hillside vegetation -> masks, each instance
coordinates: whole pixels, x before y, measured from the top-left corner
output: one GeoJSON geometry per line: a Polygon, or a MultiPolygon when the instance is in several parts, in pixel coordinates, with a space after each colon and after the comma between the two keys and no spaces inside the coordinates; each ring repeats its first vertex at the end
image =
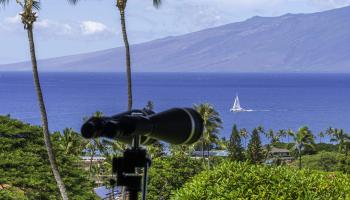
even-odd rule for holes
{"type": "MultiPolygon", "coordinates": [[[[332,152],[322,151],[318,153],[313,155],[307,155],[303,156],[303,168],[314,169],[312,170],[329,171],[342,171],[342,167],[341,162],[344,157],[343,155],[337,152],[332,152]]],[[[298,161],[296,160],[290,165],[296,167],[298,166],[298,161]]]]}
{"type": "Polygon", "coordinates": [[[259,165],[251,165],[247,163],[230,162],[226,161],[212,170],[203,172],[196,176],[182,188],[174,194],[173,199],[181,200],[228,199],[279,199],[283,200],[308,199],[322,199],[326,200],[339,199],[350,199],[350,176],[339,173],[331,173],[308,170],[297,170],[292,168],[279,166],[280,167],[271,167],[259,165]]]}
{"type": "MultiPolygon", "coordinates": [[[[49,199],[60,199],[60,196],[49,163],[42,135],[42,131],[40,127],[36,126],[31,126],[20,121],[11,119],[7,116],[0,116],[0,199],[13,199],[17,200],[28,199],[42,200],[49,199]]],[[[92,191],[93,183],[88,177],[87,173],[81,169],[78,162],[79,157],[71,155],[64,155],[62,149],[58,147],[58,141],[53,139],[53,143],[55,150],[59,169],[62,174],[64,182],[66,185],[70,199],[97,199],[92,191]]]]}

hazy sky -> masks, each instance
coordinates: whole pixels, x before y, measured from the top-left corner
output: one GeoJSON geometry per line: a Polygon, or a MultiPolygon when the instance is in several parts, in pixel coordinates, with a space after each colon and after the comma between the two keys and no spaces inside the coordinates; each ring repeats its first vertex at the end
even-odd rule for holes
{"type": "MultiPolygon", "coordinates": [[[[159,10],[152,7],[152,0],[129,0],[126,11],[127,27],[130,43],[138,43],[172,35],[178,35],[220,25],[244,20],[253,16],[277,16],[289,13],[311,13],[350,5],[350,0],[164,0],[159,10]]],[[[73,6],[64,1],[52,0],[44,0],[42,4],[38,20],[35,25],[34,35],[35,35],[38,58],[55,57],[106,49],[123,45],[120,30],[119,12],[115,6],[115,0],[81,0],[78,5],[73,6]]],[[[27,36],[20,21],[18,14],[20,10],[19,6],[15,4],[15,0],[5,8],[0,8],[0,64],[23,61],[29,59],[27,36]]]]}

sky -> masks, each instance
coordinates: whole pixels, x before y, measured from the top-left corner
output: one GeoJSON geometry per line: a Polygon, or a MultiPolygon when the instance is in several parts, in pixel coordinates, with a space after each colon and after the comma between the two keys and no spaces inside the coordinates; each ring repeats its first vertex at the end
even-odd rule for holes
{"type": "MultiPolygon", "coordinates": [[[[164,0],[160,8],[156,10],[152,5],[152,0],[128,0],[126,11],[127,29],[130,43],[135,44],[169,36],[174,36],[235,22],[243,21],[254,16],[278,16],[289,13],[312,13],[346,6],[350,5],[350,0],[164,0]]],[[[115,5],[115,0],[81,0],[75,7],[66,1],[46,0],[41,2],[41,9],[38,13],[38,19],[34,27],[34,34],[38,59],[50,58],[96,51],[122,46],[123,42],[121,33],[119,12],[115,5]]],[[[20,62],[29,60],[29,56],[27,36],[19,17],[20,8],[14,0],[10,0],[11,3],[4,8],[0,8],[0,64],[20,62]]]]}

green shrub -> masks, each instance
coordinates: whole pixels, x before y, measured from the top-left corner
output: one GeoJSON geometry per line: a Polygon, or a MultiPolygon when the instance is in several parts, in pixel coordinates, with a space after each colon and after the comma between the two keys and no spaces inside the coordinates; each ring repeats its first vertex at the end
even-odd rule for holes
{"type": "MultiPolygon", "coordinates": [[[[40,127],[36,126],[31,126],[20,121],[11,119],[8,117],[0,116],[0,184],[10,186],[5,189],[0,190],[0,199],[38,199],[43,200],[48,199],[52,200],[60,198],[59,192],[49,164],[47,153],[44,143],[42,131],[40,127]]],[[[69,195],[70,199],[98,199],[93,193],[93,182],[88,178],[88,174],[82,170],[79,164],[79,157],[72,155],[65,155],[63,151],[58,148],[58,141],[53,140],[53,145],[55,152],[58,166],[69,195]]]]}
{"type": "Polygon", "coordinates": [[[224,162],[213,170],[203,172],[195,177],[174,194],[173,199],[188,200],[221,199],[219,200],[230,199],[269,199],[294,200],[298,199],[302,200],[321,199],[327,200],[338,199],[350,199],[350,177],[345,174],[293,169],[288,167],[272,167],[257,165],[251,165],[246,163],[224,162]]]}

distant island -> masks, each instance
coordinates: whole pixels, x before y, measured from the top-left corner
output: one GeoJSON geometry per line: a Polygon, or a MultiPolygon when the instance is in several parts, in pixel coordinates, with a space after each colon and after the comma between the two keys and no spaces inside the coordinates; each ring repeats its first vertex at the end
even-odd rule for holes
{"type": "MultiPolygon", "coordinates": [[[[288,14],[277,17],[254,17],[242,22],[229,24],[184,35],[160,39],[131,46],[134,72],[350,72],[350,23],[350,6],[323,12],[308,14],[288,14]]],[[[41,60],[39,66],[41,71],[92,72],[124,71],[123,47],[84,54],[41,60]]],[[[0,65],[0,71],[30,71],[30,62],[24,62],[14,64],[0,65]]]]}

